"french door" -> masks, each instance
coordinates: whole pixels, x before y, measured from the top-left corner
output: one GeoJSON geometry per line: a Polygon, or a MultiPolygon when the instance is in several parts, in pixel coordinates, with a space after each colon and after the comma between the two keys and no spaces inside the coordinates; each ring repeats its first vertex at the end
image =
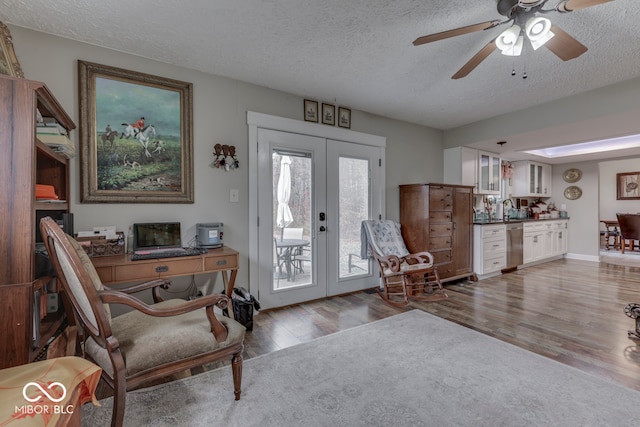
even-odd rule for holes
{"type": "Polygon", "coordinates": [[[276,307],[377,286],[378,280],[370,260],[361,258],[360,224],[361,220],[380,217],[382,211],[384,188],[384,177],[382,163],[383,148],[314,136],[268,129],[257,129],[257,209],[259,221],[257,229],[258,254],[258,298],[264,308],[276,307]]]}

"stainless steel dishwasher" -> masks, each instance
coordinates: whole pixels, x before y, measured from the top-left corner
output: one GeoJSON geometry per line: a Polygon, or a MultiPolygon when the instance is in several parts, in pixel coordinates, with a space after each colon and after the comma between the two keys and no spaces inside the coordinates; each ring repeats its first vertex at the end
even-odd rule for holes
{"type": "Polygon", "coordinates": [[[515,268],[519,265],[523,264],[523,223],[519,222],[515,223],[506,223],[507,245],[507,266],[505,270],[511,270],[515,268]]]}

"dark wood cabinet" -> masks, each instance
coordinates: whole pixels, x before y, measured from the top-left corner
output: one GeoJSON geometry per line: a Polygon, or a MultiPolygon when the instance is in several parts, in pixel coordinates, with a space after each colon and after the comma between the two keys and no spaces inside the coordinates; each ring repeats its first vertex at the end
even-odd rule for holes
{"type": "Polygon", "coordinates": [[[432,254],[442,281],[448,281],[473,276],[473,186],[431,184],[413,184],[400,186],[400,221],[402,228],[402,234],[409,251],[414,252],[427,251],[432,254]]]}
{"type": "Polygon", "coordinates": [[[39,140],[36,131],[37,116],[54,118],[68,133],[76,126],[43,83],[0,75],[0,177],[3,183],[0,187],[0,217],[0,298],[2,305],[0,312],[0,369],[33,361],[47,341],[55,335],[64,322],[64,309],[51,310],[47,313],[46,294],[55,294],[55,281],[38,267],[37,241],[41,240],[38,225],[39,218],[48,215],[58,219],[69,212],[69,160],[39,140]],[[60,201],[37,201],[36,196],[36,184],[51,185],[60,201]]]}

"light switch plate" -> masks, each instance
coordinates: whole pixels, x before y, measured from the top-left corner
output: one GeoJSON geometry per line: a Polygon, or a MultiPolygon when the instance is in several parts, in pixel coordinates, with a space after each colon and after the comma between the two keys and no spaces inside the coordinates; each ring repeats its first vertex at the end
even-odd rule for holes
{"type": "Polygon", "coordinates": [[[231,189],[230,192],[230,202],[236,203],[239,202],[239,190],[237,189],[231,189]]]}

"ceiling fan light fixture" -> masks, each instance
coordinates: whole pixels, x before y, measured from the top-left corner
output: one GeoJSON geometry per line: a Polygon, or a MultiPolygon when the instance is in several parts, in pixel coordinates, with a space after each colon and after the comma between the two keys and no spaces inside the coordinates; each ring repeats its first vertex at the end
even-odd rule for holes
{"type": "Polygon", "coordinates": [[[551,30],[551,22],[549,19],[542,17],[536,16],[529,19],[526,24],[525,32],[534,50],[536,50],[542,46],[555,35],[551,30]]]}
{"type": "Polygon", "coordinates": [[[523,37],[521,34],[521,29],[518,25],[514,25],[509,28],[500,34],[495,41],[496,46],[500,49],[502,54],[508,56],[518,56],[521,54],[523,46],[523,37]]]}

